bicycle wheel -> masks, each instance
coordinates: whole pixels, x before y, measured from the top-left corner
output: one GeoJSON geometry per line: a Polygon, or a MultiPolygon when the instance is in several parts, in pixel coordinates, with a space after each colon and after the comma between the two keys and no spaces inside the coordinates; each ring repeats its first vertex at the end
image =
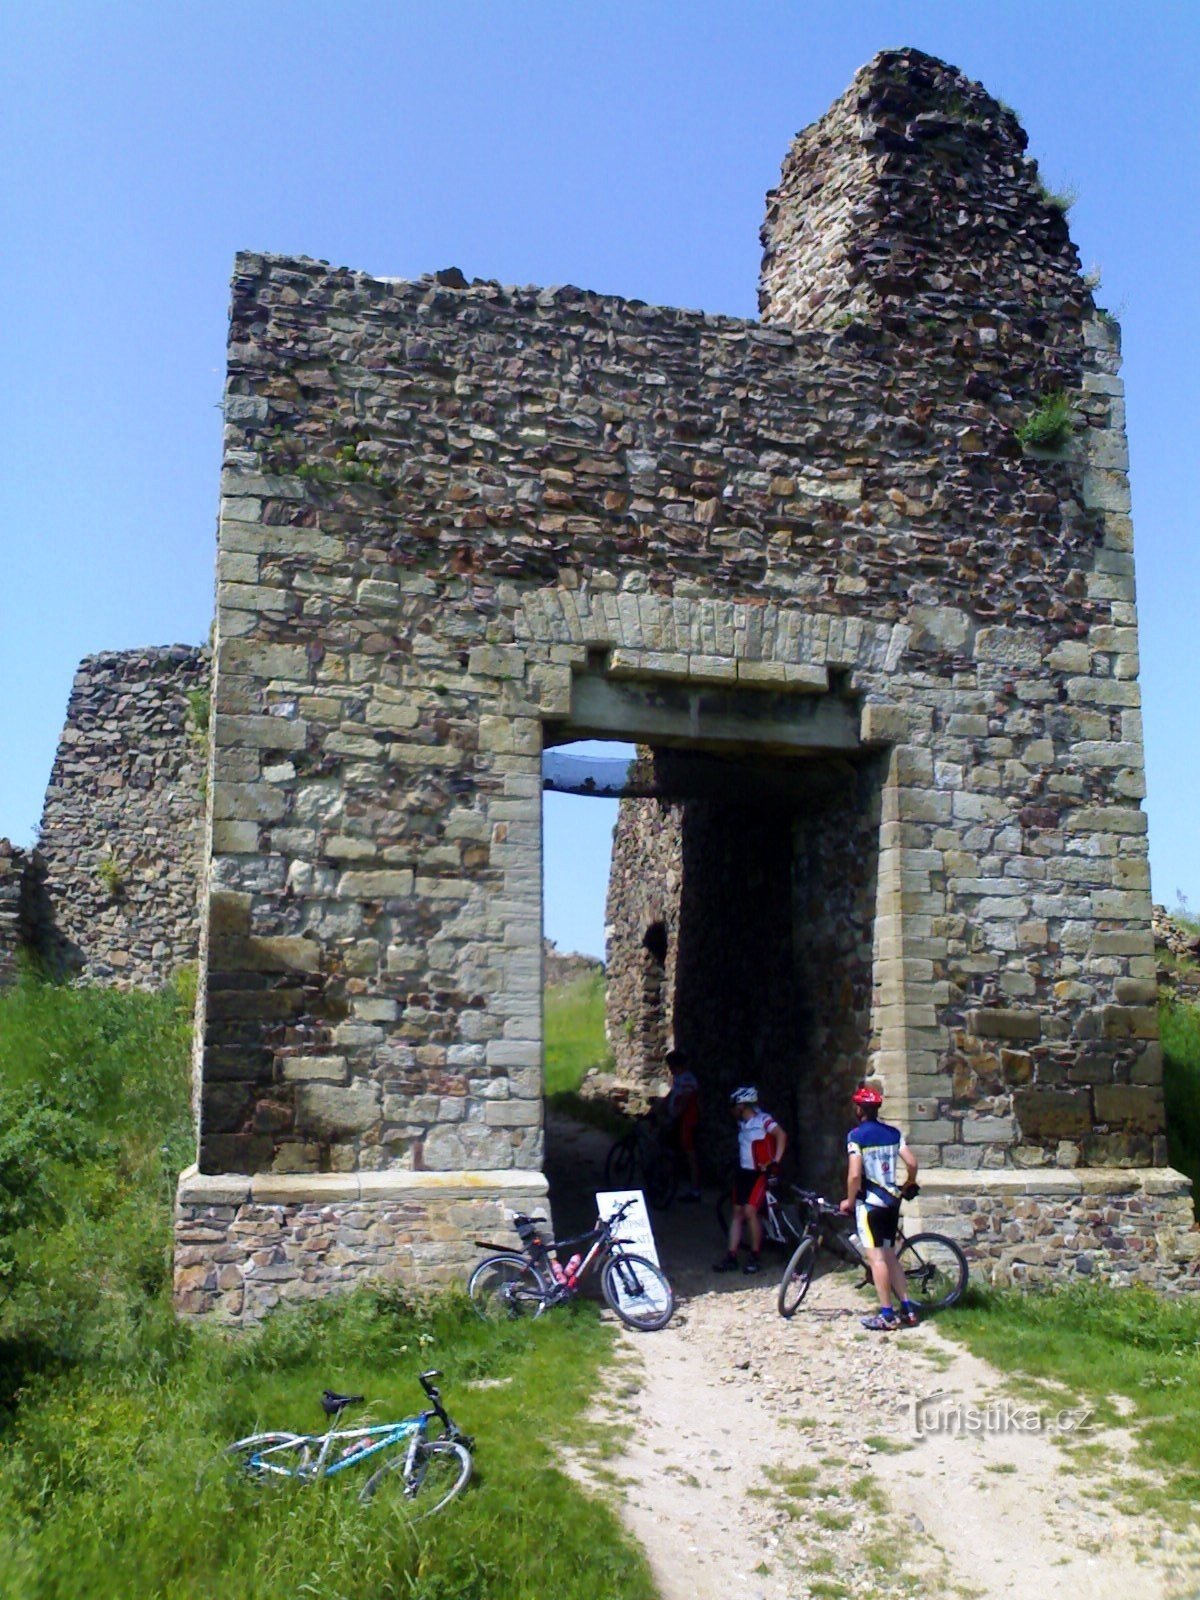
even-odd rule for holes
{"type": "Polygon", "coordinates": [[[491,1257],[480,1263],[473,1271],[468,1281],[467,1292],[479,1315],[486,1320],[512,1319],[539,1316],[547,1304],[547,1288],[525,1258],[514,1253],[491,1257]]]}
{"type": "Polygon", "coordinates": [[[438,1512],[460,1493],[472,1475],[472,1457],[464,1445],[455,1441],[441,1439],[417,1443],[410,1470],[406,1471],[410,1449],[404,1444],[369,1478],[359,1494],[360,1502],[381,1501],[409,1522],[419,1521],[438,1512]]]}
{"type": "Polygon", "coordinates": [[[630,1254],[611,1256],[604,1266],[601,1278],[601,1291],[606,1302],[627,1326],[638,1331],[655,1331],[666,1326],[675,1310],[674,1293],[668,1280],[658,1267],[645,1258],[630,1254]]]}
{"type": "Polygon", "coordinates": [[[943,1309],[959,1300],[967,1284],[969,1271],[967,1259],[957,1243],[936,1233],[920,1233],[906,1239],[898,1252],[898,1260],[907,1278],[909,1298],[926,1310],[943,1309]]]}
{"type": "Polygon", "coordinates": [[[606,1188],[613,1190],[627,1190],[638,1187],[636,1180],[639,1164],[637,1135],[631,1132],[615,1142],[610,1148],[605,1161],[604,1180],[606,1188]]]}
{"type": "Polygon", "coordinates": [[[255,1433],[231,1444],[206,1462],[197,1477],[195,1488],[199,1493],[213,1477],[223,1477],[229,1480],[258,1484],[276,1481],[303,1479],[316,1457],[309,1436],[279,1431],[255,1433]]]}
{"type": "Polygon", "coordinates": [[[644,1193],[648,1204],[656,1209],[666,1209],[671,1205],[677,1192],[678,1180],[673,1156],[666,1151],[656,1154],[648,1163],[643,1176],[644,1193]]]}
{"type": "Polygon", "coordinates": [[[807,1293],[813,1276],[817,1253],[816,1240],[806,1236],[797,1247],[787,1265],[780,1283],[777,1300],[778,1311],[784,1318],[791,1318],[799,1308],[807,1293]]]}

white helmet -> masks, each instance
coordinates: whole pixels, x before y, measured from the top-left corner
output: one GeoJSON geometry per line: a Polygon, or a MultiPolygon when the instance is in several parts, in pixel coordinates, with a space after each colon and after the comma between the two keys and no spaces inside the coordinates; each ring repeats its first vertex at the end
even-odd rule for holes
{"type": "Polygon", "coordinates": [[[752,1086],[743,1086],[735,1089],[730,1096],[730,1102],[732,1106],[757,1105],[759,1097],[757,1088],[752,1086]]]}

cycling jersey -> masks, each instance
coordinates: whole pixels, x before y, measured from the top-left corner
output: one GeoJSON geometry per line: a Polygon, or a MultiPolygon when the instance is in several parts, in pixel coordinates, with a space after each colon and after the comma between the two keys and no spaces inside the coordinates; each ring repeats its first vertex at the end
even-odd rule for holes
{"type": "Polygon", "coordinates": [[[856,1149],[862,1157],[862,1193],[859,1199],[869,1207],[896,1206],[900,1199],[897,1172],[900,1149],[904,1142],[902,1132],[891,1125],[872,1119],[860,1123],[847,1135],[847,1151],[852,1154],[856,1149]]]}
{"type": "Polygon", "coordinates": [[[763,1108],[756,1108],[752,1115],[739,1123],[738,1131],[739,1143],[739,1164],[742,1169],[752,1171],[765,1166],[775,1158],[775,1148],[773,1134],[778,1124],[763,1108]]]}

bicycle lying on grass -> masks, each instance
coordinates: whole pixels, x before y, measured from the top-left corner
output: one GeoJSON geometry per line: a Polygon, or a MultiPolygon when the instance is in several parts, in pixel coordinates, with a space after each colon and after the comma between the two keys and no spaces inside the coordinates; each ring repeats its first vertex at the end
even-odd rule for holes
{"type": "Polygon", "coordinates": [[[364,1397],[325,1390],[320,1401],[330,1423],[325,1433],[259,1432],[230,1444],[219,1459],[241,1479],[260,1484],[283,1481],[309,1484],[374,1462],[375,1468],[359,1491],[359,1501],[384,1500],[412,1523],[441,1510],[463,1490],[471,1475],[473,1441],[459,1429],[445,1410],[435,1381],[442,1375],[437,1371],[427,1371],[418,1378],[430,1401],[429,1409],[396,1422],[371,1424],[343,1430],[336,1426],[345,1408],[363,1402],[364,1397]],[[431,1436],[432,1423],[440,1423],[442,1432],[431,1436]]]}
{"type": "MultiPolygon", "coordinates": [[[[785,1269],[777,1296],[778,1311],[786,1318],[793,1316],[803,1302],[813,1277],[818,1250],[824,1248],[863,1271],[863,1287],[871,1282],[870,1270],[852,1228],[851,1220],[814,1191],[792,1190],[803,1217],[803,1234],[785,1269]]],[[[937,1233],[923,1232],[906,1237],[901,1229],[897,1237],[896,1254],[907,1280],[910,1300],[928,1312],[953,1305],[965,1290],[969,1273],[966,1257],[956,1242],[937,1233]]]]}
{"type": "Polygon", "coordinates": [[[629,1200],[616,1208],[608,1219],[600,1218],[588,1233],[561,1241],[544,1239],[536,1221],[520,1214],[514,1222],[523,1247],[521,1253],[490,1242],[476,1240],[478,1248],[499,1251],[473,1269],[466,1290],[481,1317],[538,1317],[546,1308],[574,1298],[591,1272],[599,1270],[601,1292],[606,1303],[627,1326],[638,1331],[655,1331],[667,1326],[675,1307],[674,1293],[667,1278],[653,1262],[625,1250],[626,1243],[614,1231],[635,1202],[629,1200]],[[565,1266],[556,1258],[565,1251],[573,1251],[565,1266]]]}
{"type": "Polygon", "coordinates": [[[612,1190],[642,1189],[649,1205],[657,1209],[669,1208],[678,1189],[677,1155],[668,1130],[658,1125],[652,1114],[648,1113],[636,1120],[626,1133],[611,1146],[605,1159],[604,1178],[606,1187],[612,1190]]]}

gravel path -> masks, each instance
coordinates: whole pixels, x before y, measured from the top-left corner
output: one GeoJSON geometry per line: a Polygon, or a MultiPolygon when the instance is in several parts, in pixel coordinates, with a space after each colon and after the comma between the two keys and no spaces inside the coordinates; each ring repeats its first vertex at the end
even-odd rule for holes
{"type": "MultiPolygon", "coordinates": [[[[1194,1541],[1171,1535],[1150,1519],[1122,1514],[1110,1503],[1132,1441],[1124,1433],[1070,1435],[1103,1446],[1102,1470],[1085,1471],[1048,1433],[995,1426],[1011,1388],[1000,1373],[939,1333],[935,1321],[887,1337],[865,1333],[858,1320],[866,1306],[848,1273],[832,1271],[816,1279],[802,1311],[789,1323],[774,1309],[780,1264],[758,1278],[711,1276],[711,1263],[721,1248],[710,1210],[678,1206],[655,1220],[660,1252],[681,1300],[672,1325],[655,1335],[622,1334],[624,1355],[598,1413],[627,1425],[621,1456],[580,1470],[621,1485],[626,1523],[647,1552],[664,1600],[806,1600],[810,1596],[977,1596],[984,1600],[1022,1600],[1068,1592],[1093,1600],[1179,1600],[1200,1595],[1200,1561],[1194,1541]],[[937,1394],[940,1417],[973,1406],[989,1423],[975,1432],[915,1430],[916,1407],[937,1394]]],[[[567,1125],[550,1140],[559,1174],[555,1208],[584,1214],[607,1140],[567,1125]]]]}

